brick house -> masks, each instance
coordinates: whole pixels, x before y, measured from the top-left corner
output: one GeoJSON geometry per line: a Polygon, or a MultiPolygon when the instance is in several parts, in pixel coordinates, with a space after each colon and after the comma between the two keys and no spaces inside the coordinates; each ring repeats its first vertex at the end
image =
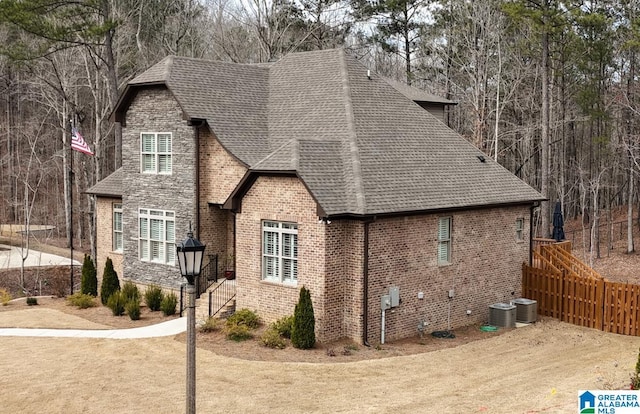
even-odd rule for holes
{"type": "Polygon", "coordinates": [[[430,113],[452,102],[413,98],[373,73],[342,49],[291,54],[269,65],[248,65],[175,57],[167,57],[130,82],[121,96],[113,116],[123,125],[123,166],[88,191],[97,196],[98,232],[98,270],[109,255],[122,278],[143,284],[152,282],[175,288],[183,282],[174,259],[175,242],[184,239],[191,221],[197,238],[207,245],[207,253],[228,259],[237,276],[236,307],[254,309],[267,322],[292,313],[302,285],[310,289],[315,311],[317,336],[320,342],[346,338],[368,343],[379,343],[383,329],[381,300],[390,294],[395,306],[385,312],[385,336],[387,341],[415,335],[419,324],[426,324],[428,331],[487,321],[490,304],[520,297],[521,264],[529,259],[531,210],[542,196],[462,138],[430,113]]]}

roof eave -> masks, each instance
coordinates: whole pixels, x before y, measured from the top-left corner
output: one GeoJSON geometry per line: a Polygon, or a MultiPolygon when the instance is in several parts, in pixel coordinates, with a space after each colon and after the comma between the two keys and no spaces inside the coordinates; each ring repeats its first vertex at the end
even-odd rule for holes
{"type": "Polygon", "coordinates": [[[119,122],[122,126],[126,126],[126,113],[133,100],[137,94],[138,90],[144,87],[153,87],[162,86],[167,87],[167,86],[165,81],[153,81],[155,82],[150,82],[131,84],[127,84],[124,90],[121,94],[110,116],[110,121],[119,122]]]}

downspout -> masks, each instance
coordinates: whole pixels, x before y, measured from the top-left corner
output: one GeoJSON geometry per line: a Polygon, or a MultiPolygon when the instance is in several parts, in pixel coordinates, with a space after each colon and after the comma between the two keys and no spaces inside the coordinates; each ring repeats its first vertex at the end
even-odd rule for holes
{"type": "Polygon", "coordinates": [[[195,141],[195,205],[196,209],[195,214],[195,227],[198,240],[201,237],[200,234],[201,214],[200,213],[200,136],[199,131],[202,121],[193,122],[195,141]]]}
{"type": "Polygon", "coordinates": [[[532,267],[533,251],[533,218],[534,214],[533,212],[536,207],[537,207],[537,203],[533,203],[530,208],[529,227],[529,261],[528,265],[532,267]]]}
{"type": "Polygon", "coordinates": [[[364,232],[363,255],[363,344],[369,347],[368,338],[368,321],[369,291],[368,287],[369,283],[369,224],[374,220],[366,220],[364,223],[364,232]]]}

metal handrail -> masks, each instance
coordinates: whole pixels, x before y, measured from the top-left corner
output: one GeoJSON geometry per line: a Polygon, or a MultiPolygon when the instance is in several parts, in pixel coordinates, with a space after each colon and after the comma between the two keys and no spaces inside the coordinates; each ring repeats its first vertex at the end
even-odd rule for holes
{"type": "MultiPolygon", "coordinates": [[[[214,284],[218,282],[218,254],[209,255],[209,261],[202,269],[200,274],[195,279],[194,283],[196,287],[196,297],[200,297],[205,292],[214,284]]],[[[185,284],[183,283],[180,287],[180,315],[182,318],[183,312],[186,308],[186,303],[184,296],[186,293],[185,284]]]]}
{"type": "Polygon", "coordinates": [[[209,317],[215,316],[222,309],[236,297],[236,286],[235,281],[231,281],[224,279],[221,283],[209,292],[209,302],[208,313],[209,317]],[[216,309],[214,312],[213,310],[215,300],[216,306],[215,304],[216,309]]]}

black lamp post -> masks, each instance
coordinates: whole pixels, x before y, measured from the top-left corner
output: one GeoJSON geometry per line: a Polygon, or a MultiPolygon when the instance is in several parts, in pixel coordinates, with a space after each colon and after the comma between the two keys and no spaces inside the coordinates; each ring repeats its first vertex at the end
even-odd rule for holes
{"type": "Polygon", "coordinates": [[[176,244],[176,249],[181,275],[187,279],[187,341],[187,361],[186,384],[186,414],[195,414],[195,398],[196,394],[195,387],[196,383],[195,368],[195,353],[196,355],[195,343],[195,280],[201,271],[205,247],[201,242],[193,237],[193,233],[190,226],[187,239],[180,243],[176,244]]]}

